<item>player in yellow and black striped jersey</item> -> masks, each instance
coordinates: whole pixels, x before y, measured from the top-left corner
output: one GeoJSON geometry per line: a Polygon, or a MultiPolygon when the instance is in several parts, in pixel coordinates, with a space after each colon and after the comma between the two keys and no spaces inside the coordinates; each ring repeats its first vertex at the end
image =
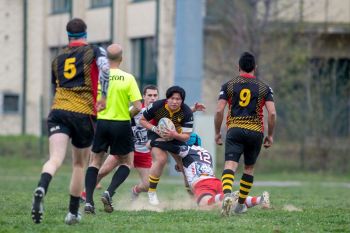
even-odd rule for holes
{"type": "Polygon", "coordinates": [[[234,180],[234,175],[240,158],[243,153],[245,166],[240,183],[239,202],[235,209],[236,214],[246,212],[246,208],[244,204],[245,200],[248,195],[253,184],[253,177],[254,165],[260,152],[263,141],[264,126],[263,123],[263,107],[266,106],[268,113],[268,134],[264,142],[264,147],[268,148],[272,145],[276,114],[275,107],[273,100],[273,92],[271,88],[254,76],[256,67],[254,55],[246,52],[241,55],[239,62],[239,68],[240,72],[239,76],[233,78],[222,86],[219,96],[215,118],[215,130],[216,134],[215,139],[217,144],[222,144],[220,131],[225,108],[228,103],[228,111],[226,123],[228,129],[225,144],[225,165],[222,177],[223,192],[225,193],[225,197],[222,208],[222,215],[228,215],[231,213],[230,209],[232,205],[232,188],[234,180]]]}
{"type": "Polygon", "coordinates": [[[161,118],[166,117],[170,119],[174,123],[176,130],[164,133],[163,137],[167,138],[170,141],[164,142],[171,147],[173,146],[186,145],[186,142],[189,138],[193,128],[193,114],[191,108],[184,103],[185,97],[185,90],[178,86],[173,86],[168,89],[166,93],[166,99],[159,100],[150,105],[144,112],[140,120],[140,124],[144,127],[149,130],[148,137],[151,147],[151,152],[155,157],[151,168],[149,177],[150,185],[148,190],[149,202],[153,205],[158,205],[159,203],[156,193],[156,188],[165,165],[167,161],[167,152],[164,150],[159,148],[154,144],[161,139],[158,134],[156,126],[149,121],[153,120],[157,123],[161,118]]]}
{"type": "Polygon", "coordinates": [[[54,97],[52,107],[47,121],[49,133],[49,137],[50,157],[43,167],[40,179],[37,187],[34,192],[32,207],[32,218],[35,223],[41,223],[43,215],[43,199],[46,194],[52,178],[62,163],[65,157],[68,144],[70,139],[72,144],[73,169],[70,188],[70,196],[69,211],[64,222],[68,224],[73,224],[79,222],[81,217],[78,211],[79,207],[80,195],[83,189],[84,173],[85,167],[89,159],[90,151],[94,133],[94,123],[96,112],[95,105],[104,108],[109,79],[109,72],[108,61],[104,49],[87,44],[86,39],[87,34],[86,31],[87,27],[84,21],[78,18],[74,18],[68,22],[66,27],[69,43],[52,62],[52,81],[54,88],[54,97]],[[96,104],[97,87],[99,82],[101,85],[103,98],[96,104]]]}

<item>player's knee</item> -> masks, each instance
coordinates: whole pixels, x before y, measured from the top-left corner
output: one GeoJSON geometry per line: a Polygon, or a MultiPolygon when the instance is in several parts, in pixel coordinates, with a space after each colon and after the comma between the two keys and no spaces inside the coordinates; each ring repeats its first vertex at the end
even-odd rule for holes
{"type": "Polygon", "coordinates": [[[73,162],[73,167],[76,168],[85,168],[86,164],[86,161],[84,160],[77,160],[73,162]]]}
{"type": "Polygon", "coordinates": [[[131,156],[127,155],[125,156],[121,156],[117,159],[119,160],[119,165],[124,165],[130,168],[131,168],[133,163],[132,164],[131,156]]]}
{"type": "Polygon", "coordinates": [[[63,160],[55,158],[50,158],[48,162],[51,166],[58,168],[62,165],[63,161],[63,160]]]}
{"type": "Polygon", "coordinates": [[[91,157],[89,162],[89,166],[94,166],[92,167],[100,168],[102,164],[102,158],[99,156],[95,156],[97,155],[91,157]]]}

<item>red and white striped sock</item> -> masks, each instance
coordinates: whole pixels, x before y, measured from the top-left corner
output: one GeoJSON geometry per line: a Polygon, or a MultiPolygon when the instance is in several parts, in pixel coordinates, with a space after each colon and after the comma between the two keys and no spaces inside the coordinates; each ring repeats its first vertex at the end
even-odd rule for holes
{"type": "Polygon", "coordinates": [[[208,205],[211,205],[215,203],[218,203],[222,201],[224,197],[224,196],[223,192],[222,194],[218,194],[214,196],[211,197],[208,201],[208,205]]]}
{"type": "Polygon", "coordinates": [[[248,196],[245,201],[245,205],[249,208],[253,207],[259,204],[260,204],[261,198],[260,196],[256,197],[258,196],[248,196]]]}

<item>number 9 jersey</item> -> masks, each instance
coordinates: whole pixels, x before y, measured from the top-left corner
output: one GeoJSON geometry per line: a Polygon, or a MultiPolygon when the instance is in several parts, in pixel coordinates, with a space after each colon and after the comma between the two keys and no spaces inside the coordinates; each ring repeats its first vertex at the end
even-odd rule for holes
{"type": "Polygon", "coordinates": [[[247,74],[242,74],[242,75],[235,77],[223,85],[222,84],[221,90],[219,96],[219,100],[222,99],[227,101],[229,106],[229,111],[227,117],[227,128],[242,128],[259,132],[264,132],[263,119],[263,108],[266,101],[273,101],[273,92],[271,88],[267,85],[258,79],[254,76],[247,74]]]}
{"type": "Polygon", "coordinates": [[[187,180],[190,185],[191,186],[198,181],[202,179],[212,178],[214,177],[215,179],[213,168],[213,163],[211,154],[206,150],[203,148],[199,146],[194,146],[194,145],[190,147],[188,152],[186,156],[182,158],[182,161],[184,170],[187,180]]]}

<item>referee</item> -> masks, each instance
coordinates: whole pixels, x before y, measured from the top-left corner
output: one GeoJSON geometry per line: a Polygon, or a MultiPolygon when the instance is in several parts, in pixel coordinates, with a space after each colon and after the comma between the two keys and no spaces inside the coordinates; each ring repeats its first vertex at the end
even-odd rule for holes
{"type": "Polygon", "coordinates": [[[102,194],[101,200],[104,205],[104,210],[109,213],[113,211],[112,202],[112,197],[119,185],[123,183],[130,173],[130,167],[132,164],[134,152],[133,134],[130,121],[132,116],[138,113],[142,109],[141,101],[142,97],[134,76],[119,69],[122,59],[122,47],[118,44],[112,44],[107,49],[107,57],[109,61],[110,69],[109,84],[106,101],[106,105],[105,109],[99,112],[97,118],[97,123],[92,150],[92,154],[90,163],[86,173],[85,181],[86,193],[86,204],[84,209],[85,213],[95,213],[93,194],[96,184],[97,175],[105,153],[110,149],[110,154],[116,157],[119,162],[119,166],[115,173],[109,186],[106,191],[102,194]],[[134,107],[134,112],[129,112],[129,104],[131,101],[134,107]]]}

